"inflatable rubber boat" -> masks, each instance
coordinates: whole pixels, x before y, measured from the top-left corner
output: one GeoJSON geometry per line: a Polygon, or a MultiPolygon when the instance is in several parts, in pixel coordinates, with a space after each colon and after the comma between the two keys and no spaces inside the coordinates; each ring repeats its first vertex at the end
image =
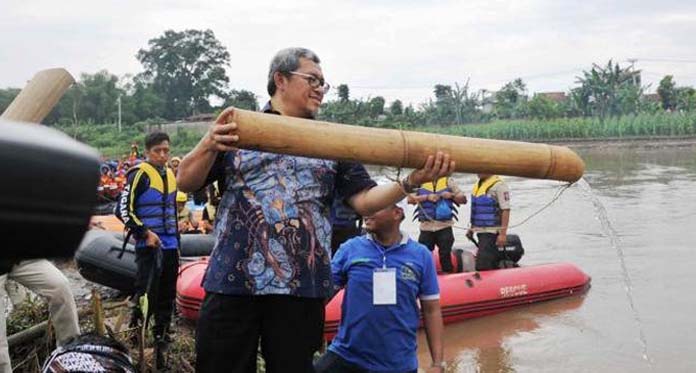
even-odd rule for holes
{"type": "MultiPolygon", "coordinates": [[[[125,292],[132,292],[137,268],[135,261],[135,247],[130,242],[123,251],[123,233],[101,230],[90,230],[86,234],[75,255],[78,271],[87,280],[125,292]]],[[[212,250],[215,240],[212,235],[197,234],[199,235],[181,235],[181,259],[194,258],[209,255],[212,250]]]]}
{"type": "MultiPolygon", "coordinates": [[[[444,324],[452,323],[462,320],[501,312],[520,306],[585,293],[590,287],[591,278],[576,266],[569,263],[554,263],[479,272],[469,272],[449,274],[440,274],[438,278],[441,294],[441,304],[444,324]]],[[[201,304],[205,294],[201,285],[208,263],[207,257],[181,266],[177,286],[176,304],[181,316],[191,320],[197,320],[201,304]]],[[[343,293],[341,290],[326,307],[325,336],[328,341],[336,334],[340,322],[343,293]]]]}

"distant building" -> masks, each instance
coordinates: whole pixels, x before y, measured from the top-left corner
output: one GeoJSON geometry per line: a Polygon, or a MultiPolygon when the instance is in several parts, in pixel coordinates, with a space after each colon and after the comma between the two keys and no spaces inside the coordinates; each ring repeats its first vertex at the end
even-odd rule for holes
{"type": "Polygon", "coordinates": [[[147,125],[146,132],[162,131],[171,134],[175,133],[180,129],[192,130],[201,134],[206,132],[211,124],[216,118],[216,114],[212,113],[205,113],[201,114],[196,114],[188,117],[183,120],[167,123],[147,125]]]}
{"type": "Polygon", "coordinates": [[[553,102],[560,103],[565,102],[568,98],[565,92],[539,92],[534,95],[537,96],[541,96],[546,98],[553,102]]]}
{"type": "Polygon", "coordinates": [[[497,102],[496,96],[498,91],[490,91],[483,89],[481,92],[480,109],[482,112],[487,114],[493,112],[494,109],[497,102]]]}
{"type": "Polygon", "coordinates": [[[213,121],[216,117],[217,116],[213,113],[203,113],[199,114],[196,114],[185,118],[185,121],[190,122],[196,122],[213,121]]]}

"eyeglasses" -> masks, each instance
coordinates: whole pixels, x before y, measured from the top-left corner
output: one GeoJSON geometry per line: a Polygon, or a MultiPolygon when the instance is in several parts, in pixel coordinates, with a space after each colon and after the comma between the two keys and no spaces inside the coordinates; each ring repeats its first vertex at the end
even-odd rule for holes
{"type": "Polygon", "coordinates": [[[318,78],[313,75],[293,71],[289,73],[295,75],[302,77],[307,81],[311,88],[316,89],[321,88],[324,94],[328,92],[330,88],[329,84],[325,82],[323,78],[318,78]]]}

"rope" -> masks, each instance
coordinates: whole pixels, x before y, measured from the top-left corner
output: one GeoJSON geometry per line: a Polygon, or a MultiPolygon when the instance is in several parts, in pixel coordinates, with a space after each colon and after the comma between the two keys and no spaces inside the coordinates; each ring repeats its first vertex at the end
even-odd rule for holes
{"type": "Polygon", "coordinates": [[[567,183],[566,185],[562,185],[556,192],[555,196],[547,203],[538,210],[527,217],[520,222],[509,226],[509,228],[515,228],[521,226],[534,217],[539,214],[546,209],[557,200],[558,200],[563,193],[573,185],[573,183],[567,183]]]}

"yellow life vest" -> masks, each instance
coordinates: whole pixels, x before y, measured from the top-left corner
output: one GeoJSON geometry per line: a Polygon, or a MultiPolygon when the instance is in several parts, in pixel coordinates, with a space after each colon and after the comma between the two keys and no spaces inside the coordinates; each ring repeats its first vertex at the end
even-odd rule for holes
{"type": "Polygon", "coordinates": [[[431,192],[437,192],[445,190],[448,186],[448,182],[449,178],[447,177],[442,177],[437,180],[435,184],[432,182],[423,183],[420,187],[421,188],[431,192]]]}
{"type": "Polygon", "coordinates": [[[502,180],[499,176],[493,175],[488,178],[482,183],[478,180],[473,187],[472,194],[475,198],[486,194],[491,187],[502,180]]]}

